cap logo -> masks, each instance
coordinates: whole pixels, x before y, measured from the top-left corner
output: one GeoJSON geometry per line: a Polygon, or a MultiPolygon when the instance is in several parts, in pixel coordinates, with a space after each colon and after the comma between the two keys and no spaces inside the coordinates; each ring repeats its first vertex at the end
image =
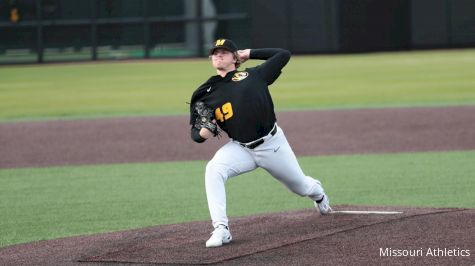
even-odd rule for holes
{"type": "Polygon", "coordinates": [[[225,41],[225,39],[218,39],[215,44],[215,46],[220,46],[224,45],[225,41]]]}

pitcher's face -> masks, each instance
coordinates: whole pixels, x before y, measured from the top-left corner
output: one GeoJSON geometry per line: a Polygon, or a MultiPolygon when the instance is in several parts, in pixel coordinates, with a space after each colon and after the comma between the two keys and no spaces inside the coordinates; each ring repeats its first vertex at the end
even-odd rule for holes
{"type": "Polygon", "coordinates": [[[212,64],[215,69],[220,70],[229,70],[236,67],[235,66],[236,60],[233,53],[225,49],[216,49],[211,56],[212,64]]]}

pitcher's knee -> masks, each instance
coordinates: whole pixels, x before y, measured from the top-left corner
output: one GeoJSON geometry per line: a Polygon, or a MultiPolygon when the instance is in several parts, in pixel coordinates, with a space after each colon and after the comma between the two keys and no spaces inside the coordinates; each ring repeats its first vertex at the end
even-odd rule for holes
{"type": "Polygon", "coordinates": [[[226,168],[221,164],[215,162],[215,161],[212,160],[207,163],[205,176],[206,180],[210,180],[219,179],[226,181],[228,177],[226,168]]]}

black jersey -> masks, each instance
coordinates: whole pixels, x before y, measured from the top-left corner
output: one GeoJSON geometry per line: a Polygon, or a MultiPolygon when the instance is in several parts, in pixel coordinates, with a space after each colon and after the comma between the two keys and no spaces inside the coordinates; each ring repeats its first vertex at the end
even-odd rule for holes
{"type": "MultiPolygon", "coordinates": [[[[236,71],[228,72],[224,78],[218,75],[213,76],[196,90],[193,94],[191,101],[191,110],[193,110],[194,104],[198,101],[202,101],[215,110],[215,117],[219,127],[227,133],[230,138],[245,143],[253,141],[267,135],[273,127],[276,121],[273,102],[268,87],[279,77],[282,68],[286,65],[290,58],[290,52],[286,50],[275,48],[268,48],[264,49],[252,49],[250,52],[250,59],[261,59],[267,61],[262,64],[252,68],[247,68],[243,71],[236,71]]],[[[194,123],[193,111],[190,120],[190,124],[194,123]]],[[[191,129],[197,131],[197,129],[191,129]]]]}

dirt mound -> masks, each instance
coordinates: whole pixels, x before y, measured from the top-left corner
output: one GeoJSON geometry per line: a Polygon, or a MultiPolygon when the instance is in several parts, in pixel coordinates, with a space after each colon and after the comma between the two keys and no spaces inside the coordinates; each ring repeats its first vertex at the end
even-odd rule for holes
{"type": "Polygon", "coordinates": [[[205,241],[209,237],[210,227],[209,222],[193,222],[181,224],[156,226],[143,229],[37,242],[12,246],[0,249],[0,257],[3,265],[100,265],[106,263],[134,265],[151,264],[191,265],[196,264],[241,265],[428,265],[473,265],[475,261],[475,243],[472,238],[475,233],[475,209],[434,209],[391,207],[371,207],[335,206],[336,210],[357,210],[400,211],[400,214],[349,214],[337,213],[322,217],[312,209],[252,216],[231,219],[231,228],[234,239],[232,243],[216,249],[205,248],[205,241]]]}
{"type": "MultiPolygon", "coordinates": [[[[195,143],[191,140],[187,116],[175,116],[173,117],[153,117],[98,119],[86,120],[0,123],[0,168],[31,167],[139,162],[151,162],[181,160],[209,160],[217,149],[227,141],[226,137],[210,140],[205,145],[195,143]]],[[[278,123],[283,129],[297,156],[329,155],[338,154],[465,150],[475,150],[475,106],[462,106],[439,108],[402,108],[289,112],[278,113],[278,123]]]]}

